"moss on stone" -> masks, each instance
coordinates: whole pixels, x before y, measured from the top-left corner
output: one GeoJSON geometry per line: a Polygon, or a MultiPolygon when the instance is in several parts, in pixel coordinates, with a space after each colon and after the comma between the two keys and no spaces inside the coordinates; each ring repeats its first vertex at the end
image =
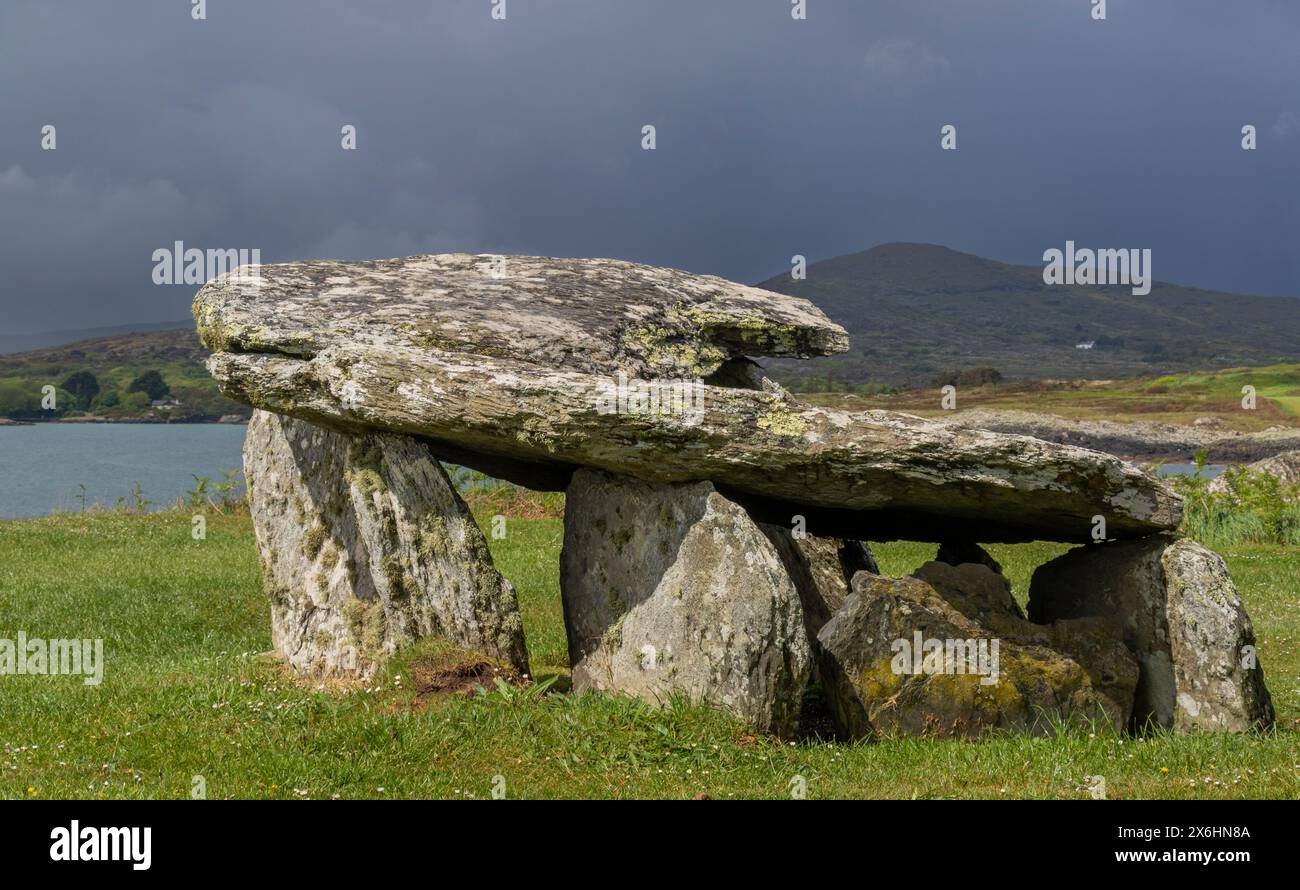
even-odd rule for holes
{"type": "Polygon", "coordinates": [[[365,656],[372,658],[380,652],[386,639],[385,611],[381,600],[366,601],[353,596],[346,599],[340,608],[343,618],[354,641],[365,656]]]}
{"type": "Polygon", "coordinates": [[[798,329],[794,325],[777,322],[756,311],[734,314],[689,307],[681,310],[681,314],[699,328],[703,335],[735,337],[743,347],[754,354],[767,355],[798,355],[804,351],[799,341],[798,329]]]}
{"type": "Polygon", "coordinates": [[[366,611],[364,617],[364,634],[362,638],[363,649],[373,657],[381,651],[386,639],[385,613],[383,603],[376,600],[366,611]]]}
{"type": "Polygon", "coordinates": [[[628,352],[642,357],[652,368],[672,367],[677,372],[701,378],[710,376],[735,354],[771,355],[801,355],[809,352],[797,326],[772,320],[757,310],[735,313],[678,305],[667,310],[663,321],[653,324],[629,326],[622,335],[621,346],[628,352]]]}
{"type": "Polygon", "coordinates": [[[361,492],[369,503],[374,493],[386,491],[387,487],[383,474],[383,465],[382,452],[374,442],[365,437],[357,437],[349,448],[348,461],[349,466],[345,473],[345,478],[350,485],[361,492]]]}
{"type": "Polygon", "coordinates": [[[419,525],[419,532],[417,549],[421,557],[427,561],[432,561],[440,558],[450,552],[450,542],[446,520],[442,515],[430,514],[421,518],[419,525]]]}
{"type": "Polygon", "coordinates": [[[380,567],[393,598],[400,599],[408,597],[414,590],[415,585],[409,579],[399,557],[395,554],[389,553],[382,559],[380,567]]]}
{"type": "Polygon", "coordinates": [[[321,550],[326,538],[326,531],[323,525],[319,524],[314,524],[307,532],[304,536],[303,543],[303,554],[309,560],[314,560],[321,550]]]}
{"type": "MultiPolygon", "coordinates": [[[[601,639],[601,647],[610,652],[618,651],[622,644],[622,635],[624,623],[627,617],[627,613],[623,612],[614,624],[607,628],[601,639]]],[[[611,593],[611,597],[616,596],[611,593]]]]}
{"type": "Polygon", "coordinates": [[[709,376],[730,357],[726,351],[712,344],[675,341],[670,337],[669,330],[660,325],[632,325],[623,332],[621,343],[623,349],[642,358],[651,368],[667,368],[674,372],[700,378],[709,376]]]}
{"type": "Polygon", "coordinates": [[[791,403],[776,395],[768,395],[765,400],[769,407],[760,414],[756,422],[759,427],[776,435],[786,437],[798,437],[804,435],[810,426],[802,416],[800,407],[791,403]]]}
{"type": "Polygon", "coordinates": [[[661,524],[668,528],[676,527],[677,521],[677,516],[671,504],[666,501],[660,505],[659,516],[661,524]]]}
{"type": "MultiPolygon", "coordinates": [[[[209,352],[256,352],[279,353],[291,355],[310,355],[315,349],[315,339],[308,333],[277,331],[266,325],[252,324],[232,324],[222,321],[220,301],[215,293],[210,295],[202,301],[196,299],[192,305],[192,311],[200,341],[209,352]]],[[[208,288],[223,288],[223,285],[209,285],[208,288]]]]}
{"type": "Polygon", "coordinates": [[[288,589],[269,580],[264,582],[264,589],[273,605],[274,606],[287,606],[290,601],[290,597],[288,589]]]}

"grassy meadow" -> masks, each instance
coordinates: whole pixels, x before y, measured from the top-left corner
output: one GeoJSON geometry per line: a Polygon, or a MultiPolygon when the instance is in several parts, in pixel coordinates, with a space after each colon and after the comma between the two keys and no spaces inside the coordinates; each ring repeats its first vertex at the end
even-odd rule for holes
{"type": "MultiPolygon", "coordinates": [[[[1270,366],[1110,380],[1027,381],[958,388],[961,409],[1013,410],[1054,415],[1080,421],[1141,421],[1187,425],[1204,416],[1218,417],[1224,430],[1251,432],[1274,426],[1300,426],[1300,364],[1281,364],[1270,366]],[[1242,388],[1247,385],[1256,387],[1256,409],[1241,410],[1242,388]]],[[[926,389],[878,393],[840,392],[800,394],[800,398],[811,403],[848,410],[875,408],[905,411],[925,416],[942,415],[937,385],[926,389]]]]}
{"type": "MultiPolygon", "coordinates": [[[[847,744],[811,736],[790,744],[755,734],[718,711],[677,701],[660,710],[628,699],[567,693],[567,656],[558,589],[558,558],[563,523],[550,510],[517,509],[508,521],[506,539],[490,542],[498,565],[519,590],[536,685],[440,698],[421,690],[420,677],[437,653],[418,646],[395,659],[369,686],[301,682],[269,657],[269,617],[248,517],[209,515],[206,541],[193,541],[188,510],[142,515],[109,511],[0,522],[0,637],[104,638],[106,664],[102,686],[88,686],[78,677],[0,676],[0,798],[189,798],[196,776],[202,776],[208,798],[487,798],[501,775],[507,797],[626,798],[659,797],[786,798],[802,776],[810,798],[1088,798],[1093,776],[1103,776],[1109,798],[1300,798],[1300,561],[1295,547],[1244,545],[1222,549],[1255,622],[1262,662],[1278,713],[1278,729],[1266,735],[1123,736],[1077,732],[1044,738],[1003,737],[974,742],[906,738],[847,744]]],[[[993,547],[1023,600],[1033,566],[1063,551],[1059,544],[993,547]]],[[[874,548],[887,574],[905,574],[933,555],[934,545],[895,543],[874,548]]]]}

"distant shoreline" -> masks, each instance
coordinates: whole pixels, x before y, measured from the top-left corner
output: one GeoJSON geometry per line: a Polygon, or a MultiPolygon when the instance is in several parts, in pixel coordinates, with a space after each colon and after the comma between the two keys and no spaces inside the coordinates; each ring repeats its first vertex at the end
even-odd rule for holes
{"type": "Polygon", "coordinates": [[[0,418],[0,426],[32,426],[40,424],[126,424],[149,425],[246,425],[249,421],[244,418],[233,420],[222,419],[214,420],[188,419],[182,420],[135,418],[58,418],[27,420],[16,420],[8,418],[0,418]]]}

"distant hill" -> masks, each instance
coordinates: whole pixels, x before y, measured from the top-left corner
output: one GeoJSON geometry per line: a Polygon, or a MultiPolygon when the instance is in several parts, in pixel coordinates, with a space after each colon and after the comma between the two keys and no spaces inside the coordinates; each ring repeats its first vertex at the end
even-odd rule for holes
{"type": "MultiPolygon", "coordinates": [[[[772,360],[773,375],[800,391],[865,391],[875,388],[931,387],[937,377],[984,367],[994,368],[1008,380],[1109,379],[1300,362],[1300,298],[1235,295],[1156,282],[1147,296],[1133,296],[1128,287],[1044,286],[1041,267],[1010,265],[934,245],[897,243],[811,264],[803,281],[793,281],[787,273],[762,282],[759,287],[808,298],[850,332],[850,353],[811,361],[772,360]],[[1076,349],[1080,342],[1092,342],[1091,350],[1076,349]]],[[[207,355],[188,320],[173,328],[104,336],[0,356],[0,417],[48,419],[39,406],[42,385],[62,386],[77,371],[94,374],[101,391],[88,401],[60,397],[60,413],[114,419],[212,419],[229,414],[248,415],[249,408],[222,397],[203,366],[207,355]],[[137,377],[156,369],[180,406],[163,410],[141,405],[141,394],[129,392],[137,377]]]]}
{"type": "Polygon", "coordinates": [[[1148,296],[1133,296],[1128,287],[1044,285],[1041,266],[1014,266],[930,244],[894,243],[808,265],[806,281],[794,281],[787,272],[757,286],[810,299],[850,333],[851,351],[846,355],[806,362],[784,360],[771,363],[776,376],[801,388],[826,389],[828,373],[837,387],[871,383],[926,387],[942,373],[991,365],[1009,379],[1076,378],[1098,379],[1300,361],[1300,298],[1238,295],[1156,282],[1148,296]],[[1092,349],[1075,348],[1090,341],[1092,349]]]}
{"type": "Polygon", "coordinates": [[[191,325],[188,320],[179,320],[171,322],[151,323],[145,322],[126,325],[75,330],[52,331],[28,334],[0,334],[0,355],[29,351],[78,342],[84,340],[145,331],[174,330],[191,325]]]}
{"type": "Polygon", "coordinates": [[[36,420],[90,418],[118,420],[185,421],[211,421],[226,415],[249,416],[249,408],[221,396],[203,364],[208,352],[201,346],[192,324],[180,329],[132,333],[94,338],[64,345],[0,356],[0,417],[36,420]],[[57,388],[56,412],[42,410],[42,386],[51,385],[57,388]],[[144,385],[136,383],[149,372],[156,372],[167,392],[159,392],[157,384],[144,385]],[[83,376],[74,384],[74,374],[93,377],[92,395],[83,376]],[[154,400],[179,404],[153,407],[154,400]]]}

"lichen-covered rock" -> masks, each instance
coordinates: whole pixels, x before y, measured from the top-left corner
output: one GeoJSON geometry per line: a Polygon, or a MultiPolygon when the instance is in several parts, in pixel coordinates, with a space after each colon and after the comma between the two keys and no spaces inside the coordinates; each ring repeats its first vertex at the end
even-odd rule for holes
{"type": "Polygon", "coordinates": [[[250,422],[243,453],[251,510],[272,610],[273,640],[277,650],[301,673],[366,676],[380,659],[419,637],[438,637],[505,662],[522,673],[528,670],[522,625],[513,588],[493,567],[485,539],[439,463],[423,445],[410,438],[384,434],[350,435],[327,431],[298,420],[257,411],[250,422]]]}
{"type": "Polygon", "coordinates": [[[1182,501],[1161,483],[1111,456],[1022,437],[967,430],[892,412],[846,413],[803,405],[778,387],[756,384],[745,355],[808,356],[847,349],[845,332],[804,300],[684,272],[606,260],[466,256],[457,254],[358,263],[312,262],[260,267],[217,278],[200,289],[192,307],[202,340],[214,353],[207,366],[226,395],[256,407],[345,431],[388,431],[422,437],[446,457],[532,487],[565,487],[573,467],[586,466],[655,482],[711,481],[728,486],[727,497],[755,499],[746,509],[807,514],[810,532],[830,537],[1086,541],[1099,514],[1114,538],[1140,536],[1178,525],[1182,501]]]}
{"type": "Polygon", "coordinates": [[[1107,622],[1115,638],[1122,638],[1141,663],[1141,678],[1134,710],[1134,723],[1139,730],[1149,721],[1178,732],[1199,729],[1242,731],[1273,724],[1274,712],[1256,650],[1253,626],[1221,557],[1191,540],[1157,536],[1144,540],[1078,548],[1036,569],[1030,587],[1029,618],[1039,622],[1090,616],[1107,622]]]}
{"type": "Polygon", "coordinates": [[[794,732],[812,663],[799,596],[774,546],[742,508],[720,495],[709,482],[675,485],[654,484],[584,469],[574,475],[566,500],[561,586],[575,688],[618,691],[658,703],[675,694],[722,707],[760,729],[785,736],[794,732]]]}
{"type": "Polygon", "coordinates": [[[194,312],[202,342],[213,352],[272,352],[309,358],[333,346],[362,344],[384,349],[433,349],[448,353],[512,359],[522,356],[541,367],[607,374],[621,370],[634,377],[709,377],[731,358],[746,356],[811,356],[846,351],[848,334],[808,301],[704,275],[615,260],[449,254],[359,262],[315,261],[250,267],[212,281],[196,296],[194,312]]]}
{"type": "Polygon", "coordinates": [[[610,410],[610,379],[512,359],[447,353],[438,350],[351,344],[331,347],[310,357],[224,352],[212,355],[207,366],[226,395],[254,406],[347,431],[385,430],[427,438],[441,454],[534,488],[547,471],[586,466],[657,482],[712,480],[727,487],[729,497],[771,502],[773,516],[807,515],[809,532],[828,537],[935,540],[965,537],[990,542],[1041,540],[1087,541],[1098,515],[1105,517],[1111,538],[1135,537],[1178,525],[1182,500],[1159,481],[1109,455],[1023,437],[952,428],[909,415],[880,411],[849,413],[805,406],[780,392],[692,384],[689,411],[610,410]]]}
{"type": "Polygon", "coordinates": [[[1137,680],[1137,664],[1121,643],[1106,636],[1104,622],[1083,620],[1036,626],[1014,614],[1007,580],[984,565],[929,562],[910,578],[890,579],[862,572],[854,577],[852,594],[819,633],[819,668],[828,701],[840,732],[850,738],[897,735],[976,736],[993,730],[1048,734],[1058,722],[1103,722],[1121,729],[1127,723],[1137,680]]]}

